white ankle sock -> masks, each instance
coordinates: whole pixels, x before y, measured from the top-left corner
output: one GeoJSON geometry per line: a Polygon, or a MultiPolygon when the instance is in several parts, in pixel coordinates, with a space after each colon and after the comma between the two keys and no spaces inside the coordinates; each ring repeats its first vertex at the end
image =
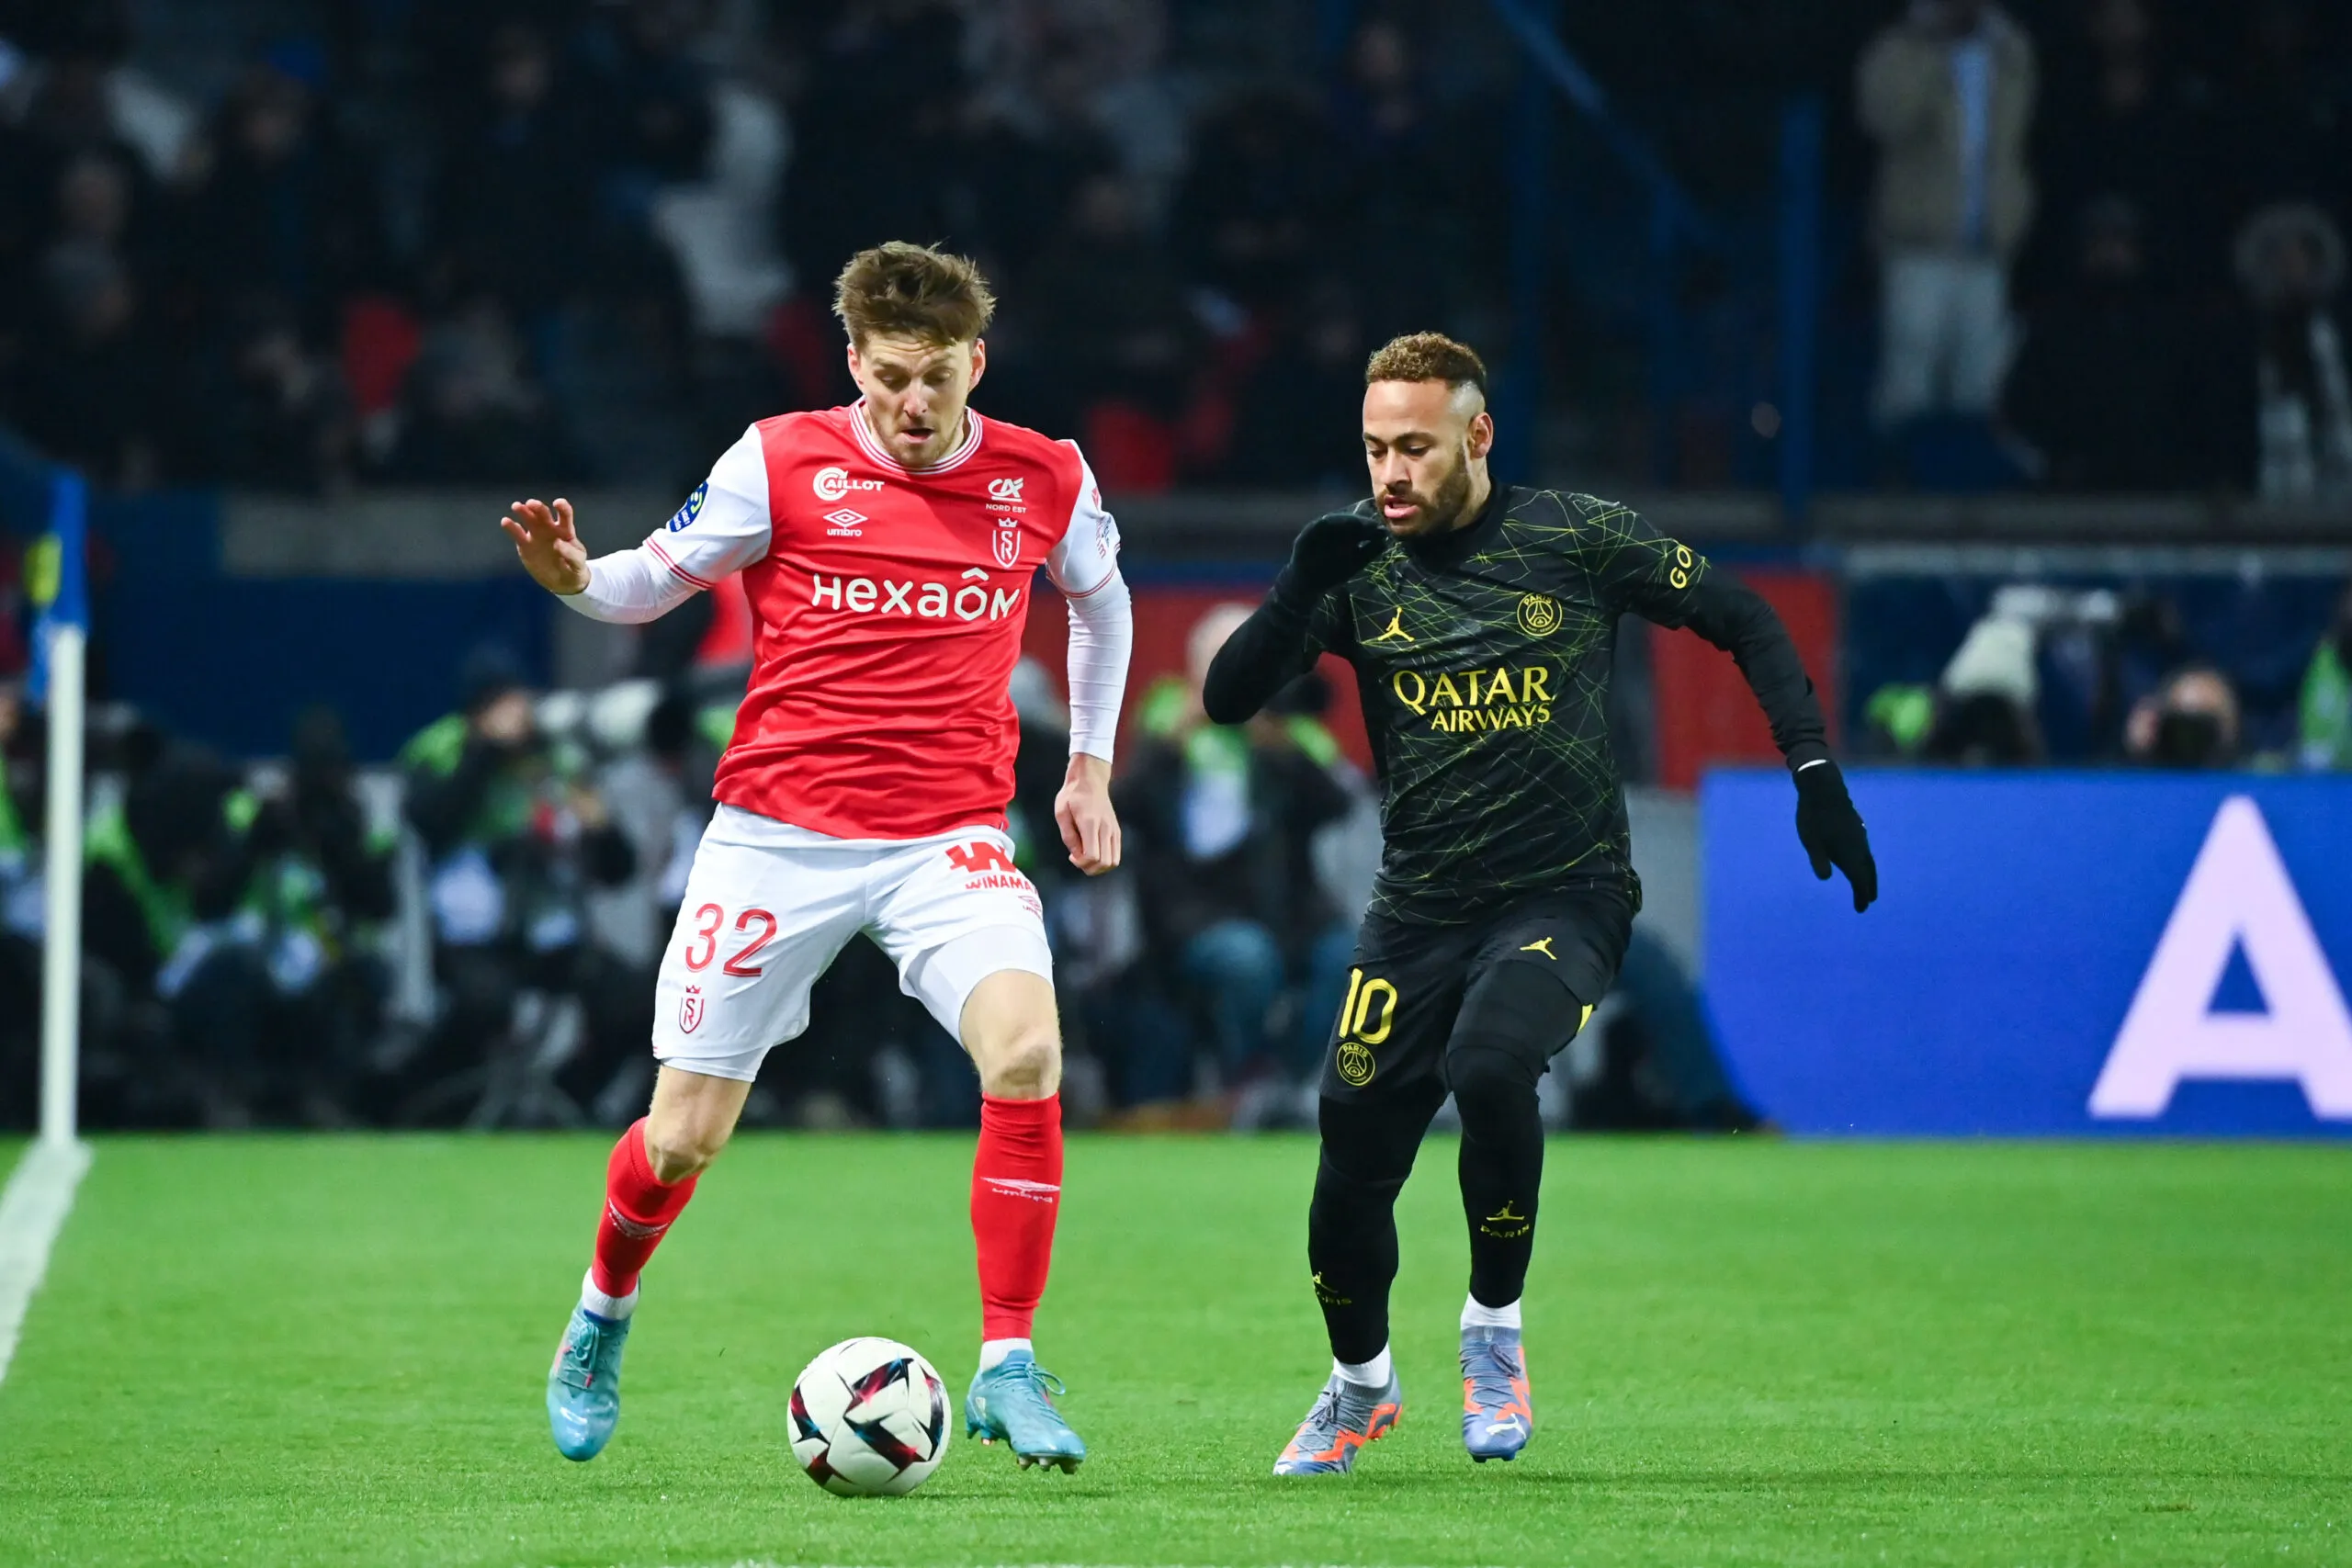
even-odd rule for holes
{"type": "Polygon", "coordinates": [[[1385,1387],[1393,1378],[1393,1361],[1390,1348],[1385,1345],[1373,1359],[1363,1363],[1352,1364],[1335,1360],[1333,1364],[1335,1374],[1355,1385],[1378,1390],[1385,1387]]]}
{"type": "Polygon", "coordinates": [[[1468,1296],[1459,1322],[1464,1330],[1481,1327],[1516,1330],[1521,1330],[1521,1303],[1517,1300],[1502,1307],[1488,1307],[1479,1303],[1475,1296],[1468,1296]]]}
{"type": "Polygon", "coordinates": [[[631,1315],[639,1298],[639,1290],[634,1289],[625,1296],[616,1297],[605,1294],[595,1286],[593,1269],[583,1280],[580,1304],[594,1314],[613,1321],[626,1320],[631,1315]]]}
{"type": "Polygon", "coordinates": [[[1002,1363],[1012,1351],[1028,1351],[1034,1354],[1032,1341],[1028,1338],[1006,1338],[984,1341],[980,1350],[979,1371],[986,1371],[1002,1363]]]}

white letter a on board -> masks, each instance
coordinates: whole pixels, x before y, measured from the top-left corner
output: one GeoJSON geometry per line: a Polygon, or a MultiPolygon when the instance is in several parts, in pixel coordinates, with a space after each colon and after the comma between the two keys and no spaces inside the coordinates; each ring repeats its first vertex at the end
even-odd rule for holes
{"type": "Polygon", "coordinates": [[[2299,1082],[2315,1117],[2352,1120],[2352,1015],[2259,809],[2249,796],[2234,795],[2222,803],[2088,1101],[2095,1118],[2148,1118],[2162,1114],[2181,1080],[2280,1080],[2299,1082]],[[2233,953],[2241,946],[2266,1003],[2265,1013],[2213,1012],[2211,1003],[2233,953]]]}

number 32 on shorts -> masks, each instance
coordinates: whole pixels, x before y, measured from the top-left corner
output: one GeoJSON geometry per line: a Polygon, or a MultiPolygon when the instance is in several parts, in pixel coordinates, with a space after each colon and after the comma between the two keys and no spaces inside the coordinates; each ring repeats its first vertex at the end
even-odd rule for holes
{"type": "MultiPolygon", "coordinates": [[[[758,927],[758,934],[741,947],[722,964],[723,975],[746,978],[758,977],[763,969],[750,961],[775,936],[779,925],[771,911],[747,907],[737,915],[732,927],[737,933],[747,933],[758,927]]],[[[695,913],[695,939],[689,942],[684,958],[689,971],[701,972],[712,963],[718,952],[719,933],[726,921],[726,912],[720,905],[706,903],[695,913]]]]}
{"type": "Polygon", "coordinates": [[[1361,967],[1351,968],[1349,989],[1340,1013],[1340,1042],[1336,1051],[1335,1068],[1341,1080],[1352,1088],[1362,1088],[1374,1077],[1377,1066],[1372,1048],[1386,1041],[1394,1025],[1398,992],[1393,984],[1380,977],[1366,979],[1361,967]]]}

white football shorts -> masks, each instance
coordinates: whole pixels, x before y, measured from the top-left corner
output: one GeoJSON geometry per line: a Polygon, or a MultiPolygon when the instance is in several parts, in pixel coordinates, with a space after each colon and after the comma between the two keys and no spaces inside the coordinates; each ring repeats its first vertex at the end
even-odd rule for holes
{"type": "Polygon", "coordinates": [[[797,1037],[808,1026],[810,990],[846,942],[864,931],[897,966],[902,988],[958,1040],[964,1004],[982,978],[1000,970],[1021,970],[1051,979],[1051,960],[1037,891],[1012,863],[1013,842],[1002,830],[976,827],[918,840],[842,840],[721,805],[703,834],[658,979],[652,1048],[658,1060],[695,1073],[750,1081],[771,1048],[797,1037]]]}

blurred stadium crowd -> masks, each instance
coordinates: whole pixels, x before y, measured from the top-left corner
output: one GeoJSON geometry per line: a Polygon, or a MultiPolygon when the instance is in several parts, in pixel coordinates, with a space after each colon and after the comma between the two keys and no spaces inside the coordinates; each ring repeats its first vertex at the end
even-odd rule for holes
{"type": "MultiPolygon", "coordinates": [[[[886,236],[944,240],[982,258],[1007,304],[992,343],[991,407],[1083,441],[1114,491],[1350,482],[1347,424],[1362,354],[1394,330],[1441,324],[1511,361],[1514,214],[1546,215],[1545,461],[1640,475],[1661,416],[1679,424],[1672,480],[1726,483],[1778,423],[1695,370],[1669,414],[1645,406],[1642,209],[1588,128],[1576,127],[1549,175],[1515,167],[1521,51],[1485,7],[1317,0],[8,0],[0,10],[0,411],[39,446],[111,483],[212,482],[279,489],[567,477],[673,484],[754,415],[837,400],[846,388],[822,296],[845,255],[886,236]]],[[[1755,9],[1671,0],[1654,6],[1567,8],[1561,29],[1728,238],[1675,284],[1687,349],[1728,366],[1769,355],[1770,302],[1776,113],[1807,92],[1830,102],[1826,421],[1839,418],[1838,365],[1878,330],[1877,363],[1854,376],[1853,422],[1880,433],[1856,480],[2140,490],[2215,484],[2290,497],[2352,485],[2352,417],[2337,319],[2352,154],[2352,45],[2343,7],[2300,0],[1814,0],[1755,9]]]]}

